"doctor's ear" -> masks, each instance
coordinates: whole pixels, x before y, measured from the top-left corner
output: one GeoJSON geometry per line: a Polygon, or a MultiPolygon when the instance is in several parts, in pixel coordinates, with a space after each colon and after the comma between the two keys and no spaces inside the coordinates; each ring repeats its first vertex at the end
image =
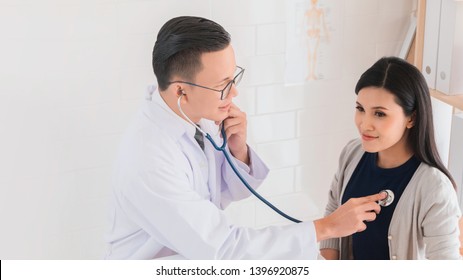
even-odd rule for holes
{"type": "Polygon", "coordinates": [[[184,95],[186,95],[185,91],[183,89],[179,88],[177,91],[177,95],[179,96],[184,95]]]}

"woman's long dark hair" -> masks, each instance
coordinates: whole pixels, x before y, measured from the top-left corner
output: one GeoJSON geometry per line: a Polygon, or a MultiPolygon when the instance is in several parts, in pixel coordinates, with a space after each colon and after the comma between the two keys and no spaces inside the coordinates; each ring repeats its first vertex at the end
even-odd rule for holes
{"type": "Polygon", "coordinates": [[[396,103],[401,106],[406,116],[412,116],[414,113],[414,125],[409,131],[408,142],[412,148],[416,157],[423,162],[438,169],[446,175],[456,190],[456,184],[450,173],[444,165],[438,153],[434,135],[432,109],[429,89],[423,76],[417,68],[406,61],[396,57],[384,57],[379,60],[365,72],[362,75],[356,85],[355,92],[357,95],[361,89],[368,87],[384,88],[395,96],[396,103]]]}

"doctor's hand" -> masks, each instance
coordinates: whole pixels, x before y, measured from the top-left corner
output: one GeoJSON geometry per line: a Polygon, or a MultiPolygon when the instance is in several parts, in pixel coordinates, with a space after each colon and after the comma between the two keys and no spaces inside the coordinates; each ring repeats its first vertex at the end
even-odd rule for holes
{"type": "Polygon", "coordinates": [[[247,137],[247,118],[246,113],[242,112],[234,103],[231,103],[228,116],[223,122],[225,130],[227,136],[228,146],[233,156],[237,159],[248,165],[249,163],[248,147],[246,143],[247,137]]]}
{"type": "Polygon", "coordinates": [[[375,220],[381,209],[381,206],[376,202],[387,197],[386,193],[382,192],[381,193],[359,198],[352,198],[329,215],[321,219],[314,221],[317,237],[317,241],[320,241],[331,238],[335,238],[347,236],[357,232],[360,232],[366,229],[366,222],[375,220]]]}

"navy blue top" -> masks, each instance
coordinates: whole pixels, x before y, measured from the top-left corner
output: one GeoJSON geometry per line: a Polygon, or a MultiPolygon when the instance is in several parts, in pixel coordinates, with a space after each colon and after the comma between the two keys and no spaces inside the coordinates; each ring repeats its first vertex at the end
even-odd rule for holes
{"type": "Polygon", "coordinates": [[[353,255],[354,259],[363,260],[383,260],[390,259],[387,235],[388,235],[388,230],[394,210],[402,194],[420,163],[420,162],[414,155],[404,164],[396,168],[384,169],[377,166],[377,153],[371,153],[365,152],[357,166],[345,189],[342,199],[342,204],[351,198],[361,197],[377,193],[382,190],[389,189],[393,191],[395,197],[393,203],[386,207],[382,207],[381,211],[375,221],[367,222],[367,229],[362,232],[356,233],[352,235],[353,247],[353,255]]]}

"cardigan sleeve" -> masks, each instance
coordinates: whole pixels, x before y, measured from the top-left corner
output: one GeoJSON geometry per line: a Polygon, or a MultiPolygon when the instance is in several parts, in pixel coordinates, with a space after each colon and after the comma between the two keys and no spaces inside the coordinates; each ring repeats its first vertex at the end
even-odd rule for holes
{"type": "Polygon", "coordinates": [[[459,248],[459,219],[461,215],[455,191],[447,177],[434,167],[430,175],[434,175],[435,180],[429,178],[425,181],[431,182],[430,187],[424,197],[422,207],[422,215],[420,215],[421,226],[423,233],[423,240],[425,244],[425,255],[427,259],[460,259],[459,248]]]}

